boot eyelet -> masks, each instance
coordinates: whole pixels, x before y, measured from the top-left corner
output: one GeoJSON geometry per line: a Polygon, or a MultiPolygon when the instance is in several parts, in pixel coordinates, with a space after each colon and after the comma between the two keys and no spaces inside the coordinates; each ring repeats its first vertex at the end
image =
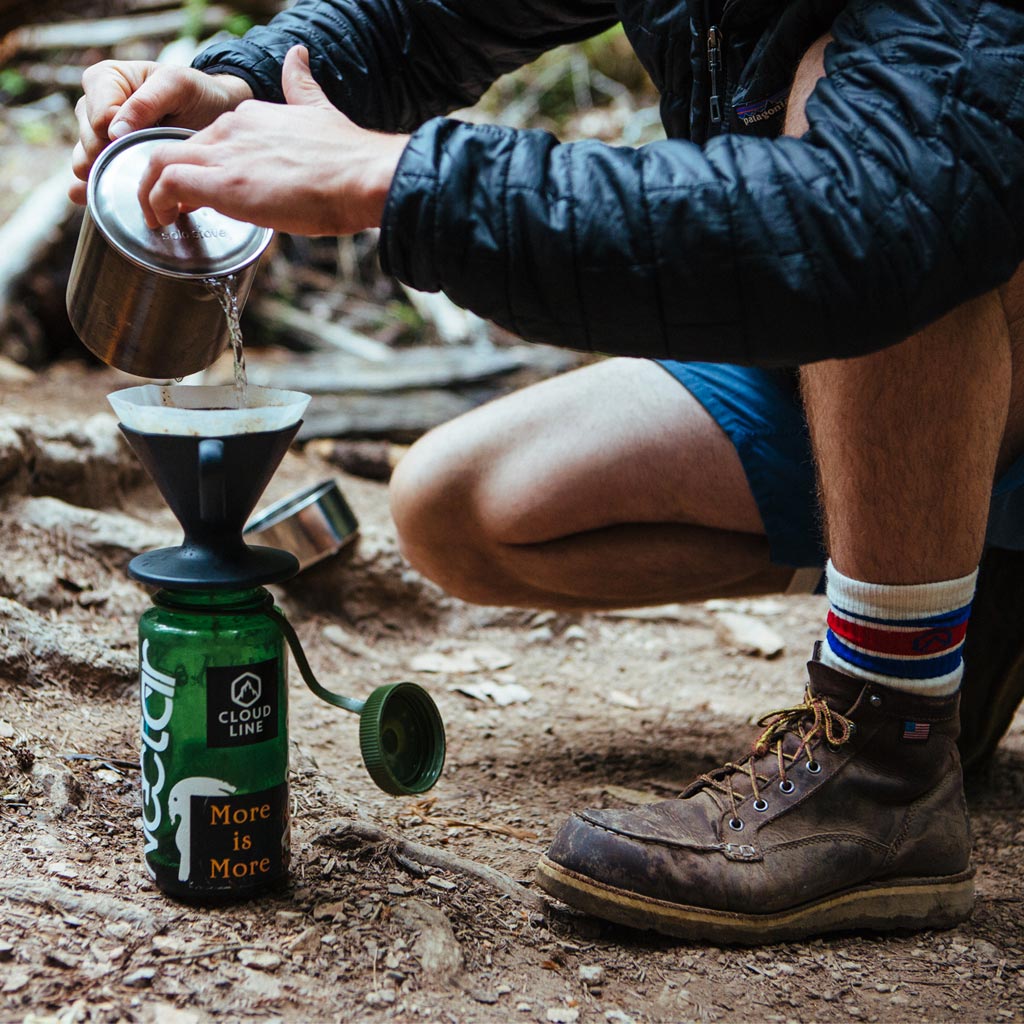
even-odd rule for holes
{"type": "Polygon", "coordinates": [[[869,699],[869,702],[872,707],[877,708],[881,706],[883,702],[881,695],[877,694],[872,694],[869,699]]]}
{"type": "Polygon", "coordinates": [[[728,823],[729,827],[735,831],[741,831],[744,827],[744,823],[741,819],[735,818],[730,819],[728,823]]]}
{"type": "Polygon", "coordinates": [[[787,779],[780,782],[779,787],[780,791],[785,794],[790,794],[796,789],[795,784],[790,780],[787,779]]]}
{"type": "Polygon", "coordinates": [[[753,802],[753,807],[755,811],[762,812],[766,811],[768,808],[768,802],[761,797],[753,802]]]}
{"type": "Polygon", "coordinates": [[[848,724],[848,738],[852,738],[856,734],[857,730],[856,723],[850,721],[848,724]]]}
{"type": "Polygon", "coordinates": [[[807,761],[805,766],[807,771],[812,774],[819,774],[822,769],[820,763],[813,759],[807,761]]]}

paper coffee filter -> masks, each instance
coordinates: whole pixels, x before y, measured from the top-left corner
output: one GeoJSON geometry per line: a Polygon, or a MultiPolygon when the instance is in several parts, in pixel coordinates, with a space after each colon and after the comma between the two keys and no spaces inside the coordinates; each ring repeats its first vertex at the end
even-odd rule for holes
{"type": "Polygon", "coordinates": [[[127,427],[141,433],[212,437],[279,430],[293,425],[300,420],[310,400],[310,396],[301,392],[248,385],[246,392],[247,405],[237,408],[238,394],[235,386],[175,385],[146,384],[110,393],[107,398],[119,419],[127,427]]]}

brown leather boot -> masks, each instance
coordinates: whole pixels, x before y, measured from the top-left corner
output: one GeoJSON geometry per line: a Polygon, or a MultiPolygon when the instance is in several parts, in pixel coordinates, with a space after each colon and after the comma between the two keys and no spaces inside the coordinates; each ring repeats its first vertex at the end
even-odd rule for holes
{"type": "Polygon", "coordinates": [[[628,810],[588,810],[573,815],[561,829],[537,868],[540,887],[574,907],[615,922],[694,940],[750,944],[790,940],[837,930],[948,927],[969,917],[973,900],[973,870],[968,867],[971,843],[956,740],[958,695],[938,698],[911,695],[859,680],[812,661],[804,704],[761,719],[764,729],[747,758],[699,777],[679,798],[628,810]]]}
{"type": "Polygon", "coordinates": [[[1007,730],[1024,695],[1024,552],[990,548],[983,555],[964,650],[964,675],[961,690],[961,732],[958,742],[964,771],[968,774],[978,773],[988,764],[1000,740],[1007,730]]]}

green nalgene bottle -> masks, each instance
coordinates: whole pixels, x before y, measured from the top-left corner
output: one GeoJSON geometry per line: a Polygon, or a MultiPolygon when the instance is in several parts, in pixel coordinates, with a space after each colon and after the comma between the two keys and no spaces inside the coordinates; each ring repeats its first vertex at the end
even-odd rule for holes
{"type": "Polygon", "coordinates": [[[144,846],[146,865],[162,891],[179,898],[209,903],[248,898],[284,880],[289,858],[287,689],[287,667],[282,633],[266,612],[273,600],[263,587],[216,591],[161,590],[140,621],[140,655],[142,734],[141,758],[144,846]]]}

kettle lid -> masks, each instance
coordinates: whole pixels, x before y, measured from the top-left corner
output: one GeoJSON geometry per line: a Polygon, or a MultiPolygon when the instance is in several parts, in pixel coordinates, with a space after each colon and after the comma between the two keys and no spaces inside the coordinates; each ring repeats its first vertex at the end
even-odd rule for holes
{"type": "Polygon", "coordinates": [[[93,165],[88,184],[88,209],[98,229],[113,246],[131,261],[158,274],[183,278],[204,278],[233,274],[256,261],[270,242],[273,231],[227,217],[210,208],[203,208],[181,216],[170,226],[154,229],[147,227],[137,196],[138,187],[155,147],[186,139],[195,133],[187,128],[157,127],[130,133],[108,146],[93,165]]]}

